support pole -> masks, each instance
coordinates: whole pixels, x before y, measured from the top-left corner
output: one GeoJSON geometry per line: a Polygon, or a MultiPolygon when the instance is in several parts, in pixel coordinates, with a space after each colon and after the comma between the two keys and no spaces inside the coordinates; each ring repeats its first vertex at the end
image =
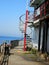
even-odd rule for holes
{"type": "Polygon", "coordinates": [[[41,20],[39,23],[39,34],[38,45],[38,51],[40,51],[40,47],[41,35],[41,20]]]}
{"type": "Polygon", "coordinates": [[[47,42],[48,30],[48,24],[47,20],[45,20],[43,26],[43,36],[42,47],[42,53],[48,52],[47,51],[47,42]]]}
{"type": "Polygon", "coordinates": [[[45,21],[44,19],[43,26],[43,35],[42,46],[42,53],[46,52],[44,51],[45,41],[45,21]]]}
{"type": "Polygon", "coordinates": [[[47,52],[47,43],[48,31],[48,21],[45,21],[45,46],[44,51],[47,52]]]}
{"type": "Polygon", "coordinates": [[[24,51],[26,51],[26,32],[27,28],[28,18],[28,10],[26,10],[26,18],[24,30],[24,51]]]}

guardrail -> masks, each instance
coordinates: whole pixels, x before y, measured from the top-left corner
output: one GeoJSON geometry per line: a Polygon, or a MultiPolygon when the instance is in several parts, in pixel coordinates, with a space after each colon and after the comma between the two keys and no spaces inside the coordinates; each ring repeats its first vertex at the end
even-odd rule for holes
{"type": "Polygon", "coordinates": [[[0,65],[2,64],[3,58],[3,54],[0,53],[0,65]]]}
{"type": "Polygon", "coordinates": [[[10,54],[9,50],[10,50],[8,46],[7,47],[3,44],[1,45],[0,46],[0,65],[4,65],[2,64],[7,65],[8,65],[9,54],[10,54]],[[8,48],[8,49],[7,50],[7,48],[8,48]],[[5,51],[5,49],[6,49],[6,50],[5,51]]]}
{"type": "Polygon", "coordinates": [[[1,55],[0,58],[0,65],[4,65],[2,64],[7,65],[8,65],[9,57],[9,55],[1,55]]]}

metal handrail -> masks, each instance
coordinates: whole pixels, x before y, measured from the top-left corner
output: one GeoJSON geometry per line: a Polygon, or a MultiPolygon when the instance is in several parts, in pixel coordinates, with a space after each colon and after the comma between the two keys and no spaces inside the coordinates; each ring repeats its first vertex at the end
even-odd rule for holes
{"type": "MultiPolygon", "coordinates": [[[[19,18],[20,21],[20,23],[19,23],[19,28],[21,32],[24,33],[24,30],[22,30],[20,26],[23,26],[25,23],[22,19],[23,16],[25,16],[25,14],[21,15],[19,18]]],[[[29,20],[27,24],[29,23],[32,23],[32,22],[30,22],[31,18],[33,20],[34,14],[31,14],[31,12],[29,12],[30,14],[28,15],[30,19],[29,20]],[[33,17],[30,16],[33,16],[33,17]]],[[[31,32],[28,35],[30,36],[32,34],[32,28],[29,27],[27,27],[30,28],[31,32]]],[[[32,12],[33,13],[33,12],[32,12]]],[[[27,38],[27,37],[26,37],[27,38]]]]}

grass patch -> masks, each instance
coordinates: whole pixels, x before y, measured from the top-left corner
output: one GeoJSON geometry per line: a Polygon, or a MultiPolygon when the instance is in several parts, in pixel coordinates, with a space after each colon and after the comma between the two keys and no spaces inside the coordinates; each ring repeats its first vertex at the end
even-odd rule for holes
{"type": "Polygon", "coordinates": [[[25,52],[23,53],[25,54],[31,54],[31,51],[27,51],[25,52]]]}

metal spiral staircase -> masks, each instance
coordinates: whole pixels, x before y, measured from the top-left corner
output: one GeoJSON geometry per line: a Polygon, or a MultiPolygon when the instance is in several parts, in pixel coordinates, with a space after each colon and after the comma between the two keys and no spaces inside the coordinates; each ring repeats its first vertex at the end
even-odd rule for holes
{"type": "MultiPolygon", "coordinates": [[[[32,32],[33,22],[34,16],[33,12],[30,12],[29,10],[28,19],[27,27],[26,36],[26,44],[29,44],[32,40],[32,32]]],[[[25,14],[24,14],[20,16],[19,19],[20,20],[19,24],[19,28],[22,34],[24,33],[25,20],[25,14]]]]}

